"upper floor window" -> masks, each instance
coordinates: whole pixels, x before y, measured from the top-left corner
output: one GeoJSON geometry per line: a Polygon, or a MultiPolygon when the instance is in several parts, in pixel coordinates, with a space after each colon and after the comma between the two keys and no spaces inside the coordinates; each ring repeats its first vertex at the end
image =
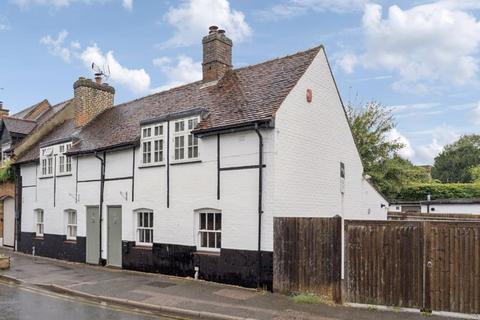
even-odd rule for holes
{"type": "Polygon", "coordinates": [[[152,210],[144,209],[136,211],[137,219],[136,243],[140,245],[151,245],[153,244],[154,216],[152,210]]]}
{"type": "Polygon", "coordinates": [[[36,236],[39,237],[43,237],[44,233],[44,213],[43,209],[36,209],[35,212],[36,230],[36,236]]]}
{"type": "Polygon", "coordinates": [[[160,164],[164,162],[164,124],[157,124],[151,126],[142,128],[142,141],[141,145],[142,149],[142,165],[156,164],[160,164]]]}
{"type": "Polygon", "coordinates": [[[66,229],[66,238],[69,240],[76,240],[77,234],[77,212],[74,210],[66,210],[65,212],[67,220],[66,229]]]}
{"type": "Polygon", "coordinates": [[[53,147],[47,147],[41,149],[41,153],[40,157],[41,161],[41,172],[42,176],[48,176],[53,175],[53,147]]]}
{"type": "Polygon", "coordinates": [[[68,152],[71,147],[71,143],[67,143],[59,146],[58,168],[58,173],[61,174],[71,173],[72,169],[71,157],[70,156],[66,156],[65,153],[68,152]]]}
{"type": "Polygon", "coordinates": [[[191,132],[196,126],[199,120],[198,116],[193,118],[179,120],[174,122],[174,150],[173,154],[174,156],[174,160],[178,161],[191,159],[195,159],[199,157],[198,141],[198,137],[194,136],[191,132]]]}

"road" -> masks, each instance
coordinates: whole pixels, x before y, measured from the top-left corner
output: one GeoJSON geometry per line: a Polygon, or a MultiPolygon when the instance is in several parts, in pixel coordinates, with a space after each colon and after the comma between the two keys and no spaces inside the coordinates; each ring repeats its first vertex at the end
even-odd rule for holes
{"type": "Polygon", "coordinates": [[[170,320],[174,318],[159,316],[150,313],[118,306],[104,305],[80,299],[53,293],[36,288],[19,286],[6,283],[0,281],[0,320],[27,320],[50,319],[87,320],[93,319],[98,320],[170,320]]]}

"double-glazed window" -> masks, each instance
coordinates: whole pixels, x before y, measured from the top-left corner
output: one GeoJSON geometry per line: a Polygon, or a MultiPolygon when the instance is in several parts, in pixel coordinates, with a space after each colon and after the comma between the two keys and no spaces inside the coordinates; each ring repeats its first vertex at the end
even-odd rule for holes
{"type": "Polygon", "coordinates": [[[66,221],[67,219],[66,229],[66,238],[69,240],[76,240],[77,234],[77,212],[74,210],[67,210],[65,211],[66,215],[66,221]]]}
{"type": "Polygon", "coordinates": [[[43,209],[36,209],[34,213],[35,213],[36,229],[36,236],[39,237],[43,237],[44,233],[44,213],[43,209]]]}
{"type": "Polygon", "coordinates": [[[222,218],[222,214],[219,212],[200,212],[198,215],[199,220],[198,239],[198,245],[199,249],[204,250],[218,251],[221,247],[221,240],[222,218]]]}
{"type": "Polygon", "coordinates": [[[58,163],[59,161],[58,168],[58,173],[60,174],[64,174],[71,173],[72,169],[71,157],[64,154],[68,152],[71,147],[71,143],[67,143],[65,144],[59,145],[59,150],[58,163]]]}
{"type": "Polygon", "coordinates": [[[153,219],[154,219],[153,211],[149,210],[140,210],[136,212],[137,218],[137,231],[136,240],[137,244],[142,245],[153,245],[153,229],[154,223],[153,219]]]}
{"type": "Polygon", "coordinates": [[[192,118],[179,120],[174,122],[174,160],[177,161],[192,159],[195,159],[199,157],[198,141],[198,137],[194,136],[191,132],[195,128],[198,123],[198,117],[192,118]]]}
{"type": "Polygon", "coordinates": [[[156,164],[160,164],[164,162],[164,124],[157,124],[150,126],[146,127],[142,127],[142,136],[141,140],[142,152],[142,164],[145,165],[156,164]]]}

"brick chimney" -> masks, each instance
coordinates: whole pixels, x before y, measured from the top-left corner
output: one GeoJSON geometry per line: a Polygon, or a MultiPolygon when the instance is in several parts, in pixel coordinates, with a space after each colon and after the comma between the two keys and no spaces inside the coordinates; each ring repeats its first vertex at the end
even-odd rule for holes
{"type": "Polygon", "coordinates": [[[8,109],[4,109],[3,107],[3,103],[4,102],[0,101],[0,119],[9,115],[9,111],[8,109]]]}
{"type": "Polygon", "coordinates": [[[95,82],[90,79],[81,77],[73,84],[74,91],[75,113],[75,124],[77,128],[87,124],[99,114],[105,110],[114,106],[114,99],[115,89],[107,84],[106,83],[102,84],[97,78],[95,82]]]}
{"type": "Polygon", "coordinates": [[[225,34],[225,30],[219,30],[217,26],[211,26],[209,29],[209,34],[203,38],[202,42],[203,46],[203,61],[202,65],[203,71],[203,81],[208,82],[220,79],[228,70],[232,69],[232,41],[225,34]]]}

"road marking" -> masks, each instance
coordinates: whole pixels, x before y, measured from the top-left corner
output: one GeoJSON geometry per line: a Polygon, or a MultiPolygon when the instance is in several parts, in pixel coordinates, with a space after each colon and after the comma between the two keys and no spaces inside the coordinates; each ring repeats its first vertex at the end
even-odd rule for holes
{"type": "Polygon", "coordinates": [[[157,315],[151,312],[145,310],[141,310],[136,308],[131,309],[121,306],[109,304],[103,301],[99,303],[92,301],[79,297],[72,297],[56,293],[51,292],[41,289],[11,282],[0,280],[0,286],[4,286],[17,289],[35,294],[39,294],[50,298],[55,299],[61,300],[73,303],[79,303],[90,306],[96,307],[101,309],[124,313],[132,315],[138,315],[145,316],[157,319],[166,319],[187,320],[187,318],[177,317],[173,316],[157,315]]]}

